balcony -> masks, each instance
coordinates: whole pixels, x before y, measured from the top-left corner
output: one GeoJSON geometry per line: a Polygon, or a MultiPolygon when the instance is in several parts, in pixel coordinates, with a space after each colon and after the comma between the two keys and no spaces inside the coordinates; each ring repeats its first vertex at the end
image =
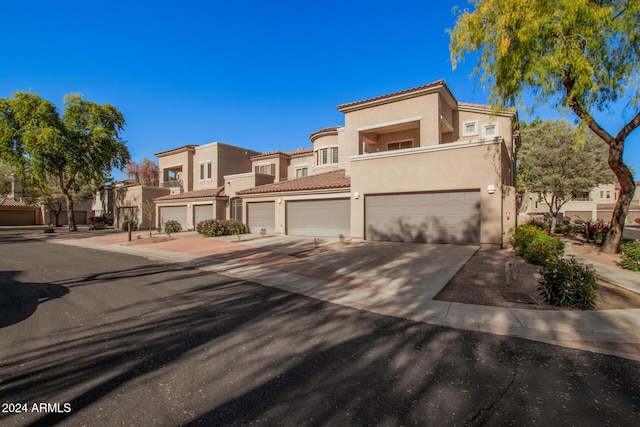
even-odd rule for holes
{"type": "Polygon", "coordinates": [[[181,187],[182,185],[182,180],[174,179],[172,180],[163,181],[161,184],[161,187],[166,188],[174,188],[181,187]]]}

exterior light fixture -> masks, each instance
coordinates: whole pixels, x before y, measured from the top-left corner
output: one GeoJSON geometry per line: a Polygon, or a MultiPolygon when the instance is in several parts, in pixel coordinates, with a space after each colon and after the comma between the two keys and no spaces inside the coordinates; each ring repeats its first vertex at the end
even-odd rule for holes
{"type": "Polygon", "coordinates": [[[359,199],[360,197],[360,196],[359,192],[355,192],[353,195],[354,199],[359,199]]]}
{"type": "Polygon", "coordinates": [[[487,192],[490,194],[494,194],[496,191],[496,186],[492,184],[491,184],[487,186],[487,192]]]}

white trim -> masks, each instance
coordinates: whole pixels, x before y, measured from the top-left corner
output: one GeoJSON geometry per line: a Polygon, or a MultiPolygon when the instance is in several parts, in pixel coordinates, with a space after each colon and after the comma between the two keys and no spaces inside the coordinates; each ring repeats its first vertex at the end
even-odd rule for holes
{"type": "Polygon", "coordinates": [[[479,124],[478,120],[470,120],[472,121],[467,121],[463,122],[462,129],[462,136],[465,137],[471,136],[475,136],[479,135],[479,124]],[[469,124],[474,124],[475,128],[474,132],[467,132],[467,125],[471,125],[469,124]]]}
{"type": "MultiPolygon", "coordinates": [[[[262,198],[266,202],[275,201],[276,197],[314,195],[345,194],[342,196],[327,197],[327,199],[334,198],[351,198],[351,190],[349,186],[344,188],[332,189],[306,190],[304,191],[293,191],[273,192],[253,194],[246,194],[238,195],[238,198],[244,199],[257,199],[262,198]]],[[[288,201],[288,199],[283,199],[283,201],[288,201]]]]}
{"type": "Polygon", "coordinates": [[[352,162],[357,161],[363,161],[371,159],[390,157],[409,155],[457,149],[463,149],[469,147],[475,147],[501,143],[505,144],[504,140],[499,138],[497,139],[493,138],[488,140],[470,141],[461,141],[450,143],[417,147],[409,149],[385,151],[372,153],[368,153],[349,157],[348,160],[352,162]]]}
{"type": "Polygon", "coordinates": [[[359,132],[364,132],[382,128],[387,127],[408,123],[415,122],[420,122],[422,117],[420,116],[419,116],[393,121],[388,122],[380,123],[373,125],[361,127],[355,130],[359,132]]]}
{"type": "Polygon", "coordinates": [[[485,124],[481,127],[483,128],[483,138],[494,138],[499,136],[499,130],[498,123],[496,122],[492,123],[485,124]],[[495,127],[495,134],[491,136],[487,136],[486,131],[487,127],[488,129],[490,127],[495,127]]]}

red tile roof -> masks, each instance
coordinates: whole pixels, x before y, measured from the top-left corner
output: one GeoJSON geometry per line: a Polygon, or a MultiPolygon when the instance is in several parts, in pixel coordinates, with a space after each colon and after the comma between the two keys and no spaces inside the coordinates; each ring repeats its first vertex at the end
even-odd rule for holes
{"type": "Polygon", "coordinates": [[[19,200],[15,200],[10,198],[8,198],[4,200],[4,196],[0,196],[0,206],[11,207],[19,207],[38,208],[39,206],[35,204],[28,204],[27,202],[19,200]]]}
{"type": "Polygon", "coordinates": [[[206,198],[225,197],[224,192],[224,186],[213,189],[209,189],[192,191],[181,193],[179,193],[163,196],[153,199],[155,201],[168,201],[172,200],[195,199],[206,198]]]}
{"type": "Polygon", "coordinates": [[[345,176],[345,170],[338,170],[330,172],[304,177],[278,183],[268,184],[250,189],[244,190],[236,193],[240,195],[272,193],[299,191],[320,190],[331,189],[350,188],[350,177],[345,176]]]}
{"type": "Polygon", "coordinates": [[[290,157],[296,155],[312,153],[314,148],[300,148],[292,151],[284,152],[277,150],[269,151],[251,156],[250,159],[253,160],[277,155],[285,157],[290,157]]]}
{"type": "Polygon", "coordinates": [[[199,146],[196,144],[188,144],[190,145],[186,145],[179,147],[159,152],[154,154],[154,156],[158,157],[176,152],[186,151],[191,150],[195,150],[195,148],[199,146]]]}
{"type": "Polygon", "coordinates": [[[287,155],[292,156],[306,154],[313,153],[314,149],[312,148],[302,148],[286,152],[287,155]]]}
{"type": "Polygon", "coordinates": [[[326,133],[329,134],[333,133],[337,133],[339,126],[335,126],[333,127],[329,127],[321,129],[317,131],[313,132],[309,135],[309,139],[313,142],[316,138],[322,134],[326,133]]]}
{"type": "Polygon", "coordinates": [[[340,111],[362,104],[394,97],[409,94],[413,92],[418,92],[426,89],[435,88],[441,86],[445,88],[449,93],[455,101],[455,98],[447,86],[444,79],[442,79],[437,81],[421,86],[400,91],[380,96],[359,101],[352,102],[338,105],[337,109],[340,111]]]}

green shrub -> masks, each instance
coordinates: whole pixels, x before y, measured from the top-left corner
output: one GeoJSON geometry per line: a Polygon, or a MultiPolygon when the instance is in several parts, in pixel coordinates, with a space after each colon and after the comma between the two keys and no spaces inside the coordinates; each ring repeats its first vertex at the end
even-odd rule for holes
{"type": "Polygon", "coordinates": [[[528,262],[538,265],[542,265],[548,262],[556,259],[562,255],[564,251],[564,243],[558,238],[550,236],[547,233],[536,226],[532,225],[523,224],[514,229],[511,235],[510,242],[515,251],[516,255],[524,257],[528,262]]]}
{"type": "Polygon", "coordinates": [[[55,228],[52,226],[50,225],[48,225],[44,227],[43,232],[44,233],[48,234],[53,233],[55,232],[55,228]]]}
{"type": "Polygon", "coordinates": [[[629,270],[636,271],[640,271],[640,241],[635,241],[621,245],[622,263],[622,267],[629,270]]]}
{"type": "Polygon", "coordinates": [[[164,223],[164,231],[166,234],[170,234],[175,233],[182,231],[182,227],[180,223],[176,220],[169,220],[164,223]]]}
{"type": "Polygon", "coordinates": [[[128,231],[128,225],[131,224],[131,231],[134,231],[138,229],[138,226],[136,222],[134,221],[124,221],[121,226],[121,229],[124,231],[128,231]]]}
{"type": "Polygon", "coordinates": [[[242,222],[235,220],[224,220],[211,219],[202,221],[196,225],[196,231],[206,237],[214,237],[227,235],[242,234],[247,233],[247,227],[242,222]]]}
{"type": "Polygon", "coordinates": [[[583,265],[579,263],[574,259],[567,260],[560,258],[544,265],[540,270],[541,277],[538,288],[543,299],[550,304],[555,306],[582,309],[593,309],[596,305],[597,290],[598,284],[596,280],[595,271],[593,267],[589,265],[583,265]]]}
{"type": "Polygon", "coordinates": [[[542,232],[537,234],[536,234],[533,240],[524,251],[523,257],[529,262],[536,265],[543,265],[560,257],[564,252],[564,243],[559,238],[550,236],[542,232]]]}

